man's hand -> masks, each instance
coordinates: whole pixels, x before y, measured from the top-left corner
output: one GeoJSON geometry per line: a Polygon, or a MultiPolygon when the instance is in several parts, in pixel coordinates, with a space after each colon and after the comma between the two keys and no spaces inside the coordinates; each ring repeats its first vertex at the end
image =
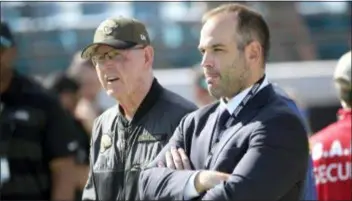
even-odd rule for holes
{"type": "MultiPolygon", "coordinates": [[[[173,169],[181,170],[186,169],[191,170],[191,167],[190,162],[185,152],[182,148],[177,149],[173,147],[169,152],[168,150],[165,154],[166,160],[166,167],[173,169]]],[[[158,167],[165,167],[165,165],[164,163],[160,161],[158,164],[158,167]]]]}
{"type": "Polygon", "coordinates": [[[210,171],[204,170],[206,171],[201,171],[196,175],[194,183],[196,189],[199,194],[204,192],[214,187],[219,184],[223,181],[226,181],[230,176],[230,174],[222,173],[223,172],[210,171]]]}

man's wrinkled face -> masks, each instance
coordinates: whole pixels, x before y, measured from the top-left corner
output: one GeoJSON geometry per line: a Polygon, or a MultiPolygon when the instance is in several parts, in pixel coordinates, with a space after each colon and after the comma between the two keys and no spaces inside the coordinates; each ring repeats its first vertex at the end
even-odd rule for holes
{"type": "Polygon", "coordinates": [[[118,50],[106,45],[102,45],[97,47],[96,51],[92,58],[93,64],[95,65],[99,80],[104,89],[106,90],[107,94],[115,98],[121,97],[131,93],[138,87],[139,81],[143,76],[145,72],[145,48],[141,47],[135,47],[131,49],[125,50],[118,50]]]}
{"type": "Polygon", "coordinates": [[[200,38],[199,49],[202,54],[202,65],[206,79],[209,93],[217,99],[223,97],[231,98],[240,92],[243,88],[243,82],[247,79],[249,72],[243,52],[238,50],[236,38],[236,24],[235,17],[231,14],[221,14],[208,19],[202,28],[200,38]]]}

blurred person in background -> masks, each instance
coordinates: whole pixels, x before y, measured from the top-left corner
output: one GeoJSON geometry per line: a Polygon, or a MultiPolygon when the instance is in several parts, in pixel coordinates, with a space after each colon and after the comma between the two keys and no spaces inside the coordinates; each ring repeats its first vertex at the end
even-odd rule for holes
{"type": "Polygon", "coordinates": [[[318,132],[310,138],[312,156],[313,158],[317,192],[319,201],[340,200],[352,200],[352,192],[351,188],[352,184],[352,174],[351,153],[352,149],[351,144],[351,126],[352,90],[351,65],[351,50],[340,58],[337,64],[334,74],[334,80],[336,88],[338,92],[342,107],[338,112],[338,121],[330,125],[318,132]]]}
{"type": "Polygon", "coordinates": [[[55,73],[44,80],[44,85],[50,90],[58,96],[62,106],[69,112],[78,129],[79,133],[77,133],[79,138],[79,146],[76,153],[76,168],[77,170],[75,175],[77,178],[77,184],[76,201],[81,200],[82,196],[82,192],[84,187],[87,180],[89,169],[89,148],[90,142],[89,135],[86,131],[82,123],[79,119],[75,117],[75,112],[77,104],[80,99],[80,95],[79,91],[80,87],[78,83],[73,79],[62,73],[55,73]]]}
{"type": "Polygon", "coordinates": [[[74,115],[78,103],[81,97],[80,92],[80,86],[77,81],[69,77],[63,73],[54,73],[43,79],[42,83],[43,83],[45,87],[57,95],[64,109],[65,109],[72,115],[74,115]]]}
{"type": "Polygon", "coordinates": [[[87,46],[82,53],[83,59],[91,59],[94,65],[101,84],[109,96],[113,97],[118,103],[106,111],[95,120],[92,136],[89,179],[83,193],[83,200],[139,200],[138,185],[140,171],[154,158],[168,141],[181,119],[188,113],[196,109],[195,105],[182,97],[162,87],[153,74],[154,49],[151,45],[149,35],[144,24],[136,19],[120,17],[107,19],[100,24],[95,32],[93,43],[87,46]]]}
{"type": "Polygon", "coordinates": [[[77,105],[75,112],[76,117],[81,120],[87,132],[90,134],[93,126],[94,119],[100,115],[104,111],[100,107],[98,103],[98,96],[101,89],[101,85],[100,84],[93,65],[91,61],[86,59],[81,59],[81,52],[77,52],[74,56],[72,60],[71,64],[67,70],[67,74],[71,77],[77,81],[80,86],[80,91],[81,97],[77,105]]]}
{"type": "Polygon", "coordinates": [[[209,94],[207,87],[207,85],[203,71],[203,69],[199,66],[198,65],[193,68],[194,74],[193,88],[196,104],[200,107],[213,103],[213,102],[217,100],[209,94]]]}
{"type": "Polygon", "coordinates": [[[16,55],[15,41],[8,26],[5,22],[1,22],[0,29],[0,52],[1,58],[0,89],[1,97],[0,132],[1,190],[0,200],[74,200],[75,178],[75,165],[74,158],[78,142],[76,137],[77,129],[67,113],[62,108],[58,100],[36,82],[25,76],[19,74],[13,67],[16,55]]]}

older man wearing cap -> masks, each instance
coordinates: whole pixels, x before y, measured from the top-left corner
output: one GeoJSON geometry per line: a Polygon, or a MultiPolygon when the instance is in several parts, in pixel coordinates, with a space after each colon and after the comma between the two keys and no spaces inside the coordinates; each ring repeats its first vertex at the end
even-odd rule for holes
{"type": "Polygon", "coordinates": [[[93,43],[87,46],[82,52],[82,58],[91,59],[95,67],[100,83],[109,95],[117,100],[118,104],[109,109],[96,119],[93,127],[90,162],[90,174],[83,195],[83,200],[138,200],[138,182],[140,170],[153,160],[171,136],[183,116],[197,108],[194,104],[175,94],[163,88],[154,77],[152,68],[154,55],[154,51],[144,24],[135,19],[120,17],[118,18],[110,18],[102,22],[96,30],[93,43]]]}
{"type": "Polygon", "coordinates": [[[334,75],[334,79],[342,106],[338,113],[338,121],[330,125],[311,137],[311,148],[314,165],[314,169],[318,198],[321,201],[336,200],[352,200],[352,196],[351,187],[352,183],[351,164],[351,153],[352,149],[351,144],[351,119],[352,97],[351,62],[351,51],[342,56],[338,62],[334,75]]]}

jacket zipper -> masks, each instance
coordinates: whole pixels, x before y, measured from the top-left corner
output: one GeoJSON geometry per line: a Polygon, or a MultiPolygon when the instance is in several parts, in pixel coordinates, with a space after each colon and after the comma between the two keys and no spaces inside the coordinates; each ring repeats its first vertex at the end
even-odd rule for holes
{"type": "Polygon", "coordinates": [[[124,129],[125,130],[120,130],[123,132],[119,133],[119,151],[120,157],[122,161],[122,165],[123,169],[122,178],[124,183],[123,184],[123,188],[122,195],[123,199],[121,200],[125,200],[125,169],[125,155],[126,141],[126,137],[125,133],[128,132],[124,129]]]}

